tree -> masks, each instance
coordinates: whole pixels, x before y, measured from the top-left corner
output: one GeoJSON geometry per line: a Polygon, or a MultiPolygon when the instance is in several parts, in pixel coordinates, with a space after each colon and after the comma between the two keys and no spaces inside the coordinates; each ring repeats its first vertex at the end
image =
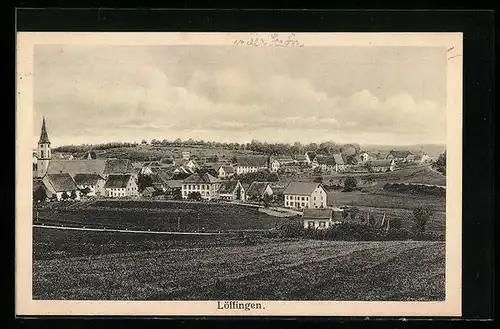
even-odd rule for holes
{"type": "Polygon", "coordinates": [[[172,192],[172,196],[174,200],[181,200],[182,198],[182,194],[180,189],[176,189],[172,192]]]}
{"type": "Polygon", "coordinates": [[[69,193],[65,192],[63,194],[62,192],[61,198],[62,200],[66,200],[70,197],[69,193]]]}
{"type": "Polygon", "coordinates": [[[36,201],[42,201],[46,199],[47,197],[47,196],[46,192],[44,188],[40,186],[40,187],[36,189],[33,193],[33,199],[36,201]]]}
{"type": "Polygon", "coordinates": [[[439,156],[435,163],[435,165],[438,171],[442,173],[444,175],[446,175],[446,151],[440,155],[439,156]]]}
{"type": "Polygon", "coordinates": [[[264,194],[263,199],[262,197],[263,204],[265,208],[268,208],[271,204],[272,197],[268,194],[264,194]]]}
{"type": "Polygon", "coordinates": [[[413,210],[413,214],[414,226],[415,233],[420,234],[425,232],[426,224],[433,214],[433,210],[429,208],[423,207],[418,207],[413,210]]]}
{"type": "Polygon", "coordinates": [[[151,186],[152,186],[152,178],[148,175],[142,175],[142,174],[138,176],[138,187],[139,191],[141,191],[145,189],[146,187],[151,186]]]}
{"type": "Polygon", "coordinates": [[[323,183],[323,178],[322,176],[318,176],[314,178],[314,182],[319,183],[323,183]]]}
{"type": "Polygon", "coordinates": [[[86,187],[80,191],[81,193],[82,194],[86,196],[87,195],[91,192],[90,188],[88,187],[86,187]]]}
{"type": "Polygon", "coordinates": [[[354,190],[357,186],[357,181],[354,177],[350,176],[349,176],[345,178],[344,183],[344,191],[345,191],[349,192],[354,190]]]}
{"type": "Polygon", "coordinates": [[[202,199],[200,192],[190,192],[188,196],[188,199],[192,200],[199,201],[202,199]]]}
{"type": "Polygon", "coordinates": [[[77,199],[77,194],[75,190],[73,190],[72,192],[71,190],[70,198],[74,200],[77,199]]]}
{"type": "Polygon", "coordinates": [[[147,141],[143,139],[141,142],[141,144],[146,145],[147,143],[147,141]]]}

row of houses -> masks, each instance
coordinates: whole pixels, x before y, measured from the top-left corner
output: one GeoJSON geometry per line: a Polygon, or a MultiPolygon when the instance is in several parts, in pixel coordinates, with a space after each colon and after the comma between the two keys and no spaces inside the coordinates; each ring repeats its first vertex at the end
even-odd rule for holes
{"type": "Polygon", "coordinates": [[[207,173],[196,173],[182,181],[181,194],[183,199],[193,198],[193,193],[199,193],[200,198],[207,201],[220,199],[225,200],[255,201],[259,202],[268,197],[279,195],[283,197],[283,206],[289,208],[325,208],[327,204],[327,193],[324,187],[320,183],[300,182],[291,182],[285,186],[280,186],[275,183],[269,182],[252,182],[248,187],[244,187],[238,180],[222,180],[207,173]]]}

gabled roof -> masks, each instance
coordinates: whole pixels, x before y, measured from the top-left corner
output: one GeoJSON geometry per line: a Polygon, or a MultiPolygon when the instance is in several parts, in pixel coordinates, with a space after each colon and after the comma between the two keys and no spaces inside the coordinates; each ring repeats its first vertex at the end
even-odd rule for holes
{"type": "Polygon", "coordinates": [[[93,160],[97,159],[97,155],[95,151],[88,151],[85,156],[85,159],[93,160]]]}
{"type": "Polygon", "coordinates": [[[322,185],[318,183],[304,182],[290,182],[283,193],[285,194],[294,195],[301,195],[310,196],[312,193],[316,188],[321,186],[322,185]]]}
{"type": "Polygon", "coordinates": [[[55,192],[62,192],[69,191],[78,190],[78,188],[75,182],[69,174],[65,173],[63,174],[47,174],[46,176],[48,181],[55,192]]]}
{"type": "Polygon", "coordinates": [[[33,179],[33,192],[34,192],[38,189],[42,187],[42,188],[46,188],[45,187],[43,183],[42,179],[33,179]]]}
{"type": "Polygon", "coordinates": [[[412,154],[411,154],[407,156],[406,159],[407,160],[412,161],[417,159],[417,156],[412,154]]]}
{"type": "Polygon", "coordinates": [[[126,188],[128,183],[132,177],[130,174],[111,174],[113,175],[109,175],[107,179],[104,187],[107,188],[126,188]]]}
{"type": "Polygon", "coordinates": [[[294,158],[295,160],[300,161],[307,161],[307,159],[306,155],[295,155],[294,158]]]}
{"type": "Polygon", "coordinates": [[[317,157],[316,155],[315,162],[316,162],[321,165],[335,165],[335,161],[333,156],[326,156],[318,155],[317,157]]]}
{"type": "Polygon", "coordinates": [[[344,160],[341,154],[334,154],[333,156],[335,164],[341,165],[345,164],[344,161],[344,160]]]}
{"type": "Polygon", "coordinates": [[[213,176],[208,173],[195,173],[190,176],[186,178],[183,182],[186,183],[202,184],[205,183],[217,183],[221,181],[217,178],[213,176]]]}
{"type": "Polygon", "coordinates": [[[229,194],[234,193],[239,184],[240,185],[241,185],[239,181],[237,180],[233,180],[229,181],[223,181],[221,184],[219,191],[220,194],[229,194]]]}
{"type": "Polygon", "coordinates": [[[230,174],[235,172],[234,167],[226,165],[222,166],[223,169],[226,174],[230,174]]]}
{"type": "Polygon", "coordinates": [[[316,152],[306,152],[309,157],[310,160],[313,161],[317,155],[316,152]]]}
{"type": "Polygon", "coordinates": [[[413,154],[409,151],[401,151],[391,150],[389,153],[389,155],[391,155],[396,158],[406,158],[408,155],[413,154]]]}
{"type": "Polygon", "coordinates": [[[333,211],[334,210],[325,208],[323,209],[307,208],[303,210],[302,218],[305,219],[324,219],[328,220],[332,218],[333,216],[333,211]]]}
{"type": "Polygon", "coordinates": [[[131,161],[127,159],[106,159],[105,165],[104,174],[125,174],[132,173],[133,171],[133,167],[131,161]]]}
{"type": "Polygon", "coordinates": [[[267,167],[268,160],[267,157],[263,156],[237,156],[236,159],[236,164],[237,166],[248,167],[267,167]]]}
{"type": "Polygon", "coordinates": [[[79,173],[94,173],[102,175],[104,172],[106,164],[106,160],[102,159],[96,160],[51,160],[48,165],[47,172],[49,174],[68,173],[72,175],[79,173]]]}
{"type": "Polygon", "coordinates": [[[392,162],[392,160],[379,159],[377,160],[371,160],[367,162],[373,167],[390,166],[392,162]]]}
{"type": "Polygon", "coordinates": [[[169,180],[164,183],[167,187],[168,187],[172,189],[179,188],[183,187],[182,186],[182,181],[180,180],[169,180]]]}
{"type": "Polygon", "coordinates": [[[83,174],[77,174],[74,176],[74,180],[77,185],[96,185],[99,180],[104,180],[104,178],[97,174],[89,174],[85,173],[83,174]]]}
{"type": "Polygon", "coordinates": [[[251,183],[247,190],[246,194],[249,196],[262,196],[264,193],[267,187],[271,185],[267,182],[257,182],[255,181],[251,183]]]}
{"type": "Polygon", "coordinates": [[[41,144],[45,143],[46,144],[50,144],[46,127],[45,117],[43,117],[41,132],[39,142],[37,143],[41,144]]]}

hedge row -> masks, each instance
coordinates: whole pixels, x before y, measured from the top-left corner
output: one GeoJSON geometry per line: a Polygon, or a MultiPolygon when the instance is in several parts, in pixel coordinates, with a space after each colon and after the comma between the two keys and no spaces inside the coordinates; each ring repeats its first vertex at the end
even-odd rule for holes
{"type": "Polygon", "coordinates": [[[387,230],[379,226],[374,226],[358,223],[345,223],[334,225],[329,228],[320,230],[304,229],[302,222],[301,223],[286,224],[278,228],[272,235],[285,238],[302,238],[326,240],[351,241],[370,241],[409,240],[432,241],[445,240],[444,234],[436,232],[415,233],[409,230],[400,228],[395,228],[387,230]]]}
{"type": "Polygon", "coordinates": [[[442,187],[438,186],[430,185],[426,185],[403,183],[386,183],[383,188],[384,190],[392,192],[407,193],[411,194],[426,195],[431,195],[446,196],[446,189],[442,187]]]}

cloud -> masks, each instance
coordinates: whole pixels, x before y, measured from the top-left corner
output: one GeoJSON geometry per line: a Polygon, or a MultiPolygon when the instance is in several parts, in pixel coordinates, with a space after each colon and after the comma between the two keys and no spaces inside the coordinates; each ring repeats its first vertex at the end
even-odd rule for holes
{"type": "MultiPolygon", "coordinates": [[[[197,69],[187,73],[183,84],[169,77],[169,72],[151,63],[125,57],[118,62],[109,58],[98,61],[79,55],[79,60],[67,61],[61,66],[56,60],[39,64],[35,72],[35,108],[39,117],[43,112],[49,119],[48,123],[54,134],[61,136],[83,135],[92,136],[142,136],[154,134],[168,138],[187,134],[191,131],[205,132],[205,141],[215,136],[242,136],[243,132],[254,134],[253,138],[260,138],[278,136],[289,141],[305,139],[323,140],[323,137],[350,136],[355,141],[357,135],[376,134],[401,138],[408,136],[444,141],[446,122],[446,109],[435,102],[428,100],[417,100],[408,92],[402,92],[385,98],[377,97],[371,90],[361,89],[349,95],[342,95],[323,91],[307,77],[294,77],[282,73],[254,74],[236,66],[223,66],[218,70],[197,69]],[[318,136],[310,136],[316,131],[318,136]]],[[[52,56],[65,56],[55,51],[52,56]]]]}

